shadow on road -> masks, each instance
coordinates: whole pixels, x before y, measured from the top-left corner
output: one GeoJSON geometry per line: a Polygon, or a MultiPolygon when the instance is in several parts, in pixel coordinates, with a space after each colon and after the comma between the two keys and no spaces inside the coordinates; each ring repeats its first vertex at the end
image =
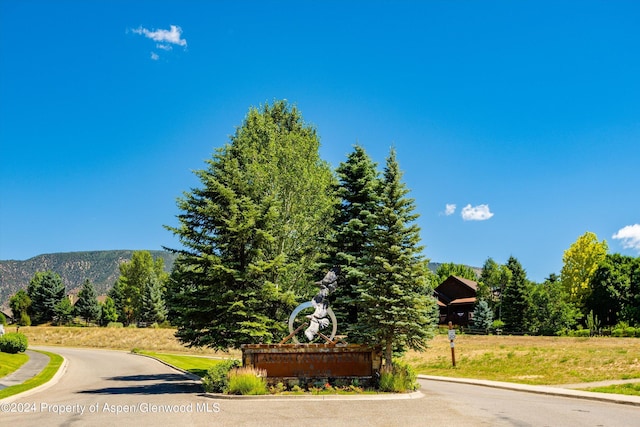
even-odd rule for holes
{"type": "Polygon", "coordinates": [[[84,390],[78,393],[85,394],[102,394],[107,395],[130,394],[144,394],[148,395],[167,394],[196,394],[202,392],[202,388],[199,384],[187,379],[184,375],[176,374],[157,374],[153,375],[142,375],[120,376],[105,379],[108,381],[123,382],[128,384],[120,386],[107,387],[90,390],[84,390]],[[139,384],[130,384],[132,383],[141,383],[139,384]]]}

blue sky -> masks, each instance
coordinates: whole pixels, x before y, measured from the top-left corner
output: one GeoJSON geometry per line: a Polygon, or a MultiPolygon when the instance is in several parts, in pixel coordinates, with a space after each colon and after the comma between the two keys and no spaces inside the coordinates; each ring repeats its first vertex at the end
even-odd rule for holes
{"type": "Polygon", "coordinates": [[[26,259],[43,253],[116,249],[156,249],[178,245],[163,224],[176,225],[176,198],[199,183],[193,174],[243,121],[249,107],[283,98],[296,105],[321,136],[321,156],[336,167],[358,142],[382,166],[391,146],[395,146],[405,182],[416,200],[426,257],[436,262],[456,262],[480,267],[489,256],[504,264],[511,254],[519,260],[531,279],[539,282],[562,267],[563,252],[587,230],[608,241],[610,252],[636,256],[640,255],[640,5],[634,1],[346,1],[124,1],[0,0],[0,259],[26,259]]]}

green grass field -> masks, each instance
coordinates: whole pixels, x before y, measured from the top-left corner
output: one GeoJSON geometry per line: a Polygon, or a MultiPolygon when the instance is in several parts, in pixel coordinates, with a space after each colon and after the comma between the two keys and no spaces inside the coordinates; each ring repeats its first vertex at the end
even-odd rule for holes
{"type": "Polygon", "coordinates": [[[50,357],[50,361],[44,370],[37,375],[23,383],[0,390],[0,399],[8,397],[31,389],[39,386],[49,381],[58,371],[64,360],[61,356],[50,352],[40,351],[42,353],[50,357]]]}
{"type": "Polygon", "coordinates": [[[611,385],[613,386],[589,388],[585,390],[589,391],[619,394],[640,396],[640,383],[630,383],[629,384],[611,385]]]}
{"type": "Polygon", "coordinates": [[[557,385],[609,380],[640,378],[640,340],[636,338],[615,338],[603,337],[583,338],[561,337],[491,336],[458,335],[455,342],[456,368],[452,367],[451,349],[446,335],[438,335],[431,343],[429,349],[423,353],[409,352],[403,358],[421,374],[482,379],[540,385],[557,385]]]}
{"type": "MultiPolygon", "coordinates": [[[[403,358],[421,374],[502,381],[539,385],[553,385],[585,383],[596,381],[640,378],[640,338],[595,337],[591,338],[516,336],[482,336],[458,334],[455,344],[456,367],[451,367],[451,349],[446,335],[436,335],[425,352],[408,352],[403,358]]],[[[170,329],[150,329],[122,328],[117,329],[57,327],[38,326],[20,329],[27,335],[31,345],[60,345],[82,347],[124,349],[129,350],[136,348],[162,356],[166,362],[200,376],[217,361],[208,357],[216,356],[240,359],[240,352],[236,350],[224,354],[208,349],[187,349],[173,335],[175,331],[170,329]]],[[[611,389],[634,393],[637,387],[625,387],[611,389]]]]}
{"type": "Polygon", "coordinates": [[[13,372],[25,363],[26,363],[29,358],[26,354],[22,353],[12,354],[0,352],[0,378],[1,378],[13,372]]]}
{"type": "Polygon", "coordinates": [[[223,361],[221,358],[216,358],[197,356],[170,354],[146,351],[141,350],[137,350],[134,352],[148,356],[153,357],[171,365],[201,377],[205,375],[208,369],[223,361]]]}

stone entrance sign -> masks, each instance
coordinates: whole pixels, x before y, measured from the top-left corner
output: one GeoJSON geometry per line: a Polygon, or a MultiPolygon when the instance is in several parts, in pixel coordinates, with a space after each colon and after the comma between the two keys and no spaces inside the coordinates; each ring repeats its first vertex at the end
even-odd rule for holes
{"type": "Polygon", "coordinates": [[[319,344],[254,344],[256,345],[242,345],[242,356],[243,366],[250,366],[266,370],[269,383],[285,382],[296,379],[311,381],[333,379],[358,380],[362,383],[367,383],[373,380],[379,373],[382,361],[381,351],[364,346],[356,345],[330,346],[319,344]]]}

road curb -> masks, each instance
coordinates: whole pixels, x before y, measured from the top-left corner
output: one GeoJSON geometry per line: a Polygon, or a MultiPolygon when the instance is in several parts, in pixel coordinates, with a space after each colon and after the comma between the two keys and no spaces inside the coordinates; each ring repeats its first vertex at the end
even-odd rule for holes
{"type": "Polygon", "coordinates": [[[298,400],[311,401],[349,401],[394,400],[418,399],[425,396],[421,391],[416,391],[411,393],[390,393],[368,394],[363,394],[345,395],[337,394],[315,395],[311,394],[307,395],[258,395],[254,396],[246,395],[232,395],[213,393],[203,393],[202,395],[209,398],[228,400],[245,400],[249,401],[254,400],[285,401],[294,401],[298,400]]]}
{"type": "MultiPolygon", "coordinates": [[[[257,395],[253,396],[249,395],[232,395],[217,393],[209,393],[205,392],[201,395],[210,398],[226,400],[267,400],[276,401],[280,400],[284,401],[301,400],[309,401],[342,400],[387,400],[414,399],[424,397],[423,393],[419,391],[409,393],[399,393],[395,394],[387,393],[373,394],[339,395],[341,394],[327,395],[257,395]]],[[[182,369],[151,355],[131,352],[131,354],[150,358],[159,362],[186,375],[191,379],[201,383],[201,378],[198,376],[182,369]]]]}
{"type": "Polygon", "coordinates": [[[593,392],[549,386],[541,386],[484,380],[421,375],[417,378],[424,380],[459,383],[494,388],[555,396],[599,401],[604,402],[640,406],[640,396],[635,396],[609,393],[593,392]]]}
{"type": "Polygon", "coordinates": [[[182,373],[188,377],[190,379],[201,383],[201,378],[198,376],[192,373],[177,367],[162,360],[158,358],[153,356],[140,353],[130,352],[128,353],[135,355],[149,358],[157,361],[169,367],[182,373]]]}
{"type": "Polygon", "coordinates": [[[36,387],[30,389],[2,399],[0,399],[0,402],[5,403],[9,403],[19,398],[25,397],[36,393],[44,390],[56,384],[64,374],[67,368],[67,359],[60,355],[56,353],[56,355],[60,356],[63,360],[60,366],[57,371],[52,378],[48,381],[36,387]]]}

